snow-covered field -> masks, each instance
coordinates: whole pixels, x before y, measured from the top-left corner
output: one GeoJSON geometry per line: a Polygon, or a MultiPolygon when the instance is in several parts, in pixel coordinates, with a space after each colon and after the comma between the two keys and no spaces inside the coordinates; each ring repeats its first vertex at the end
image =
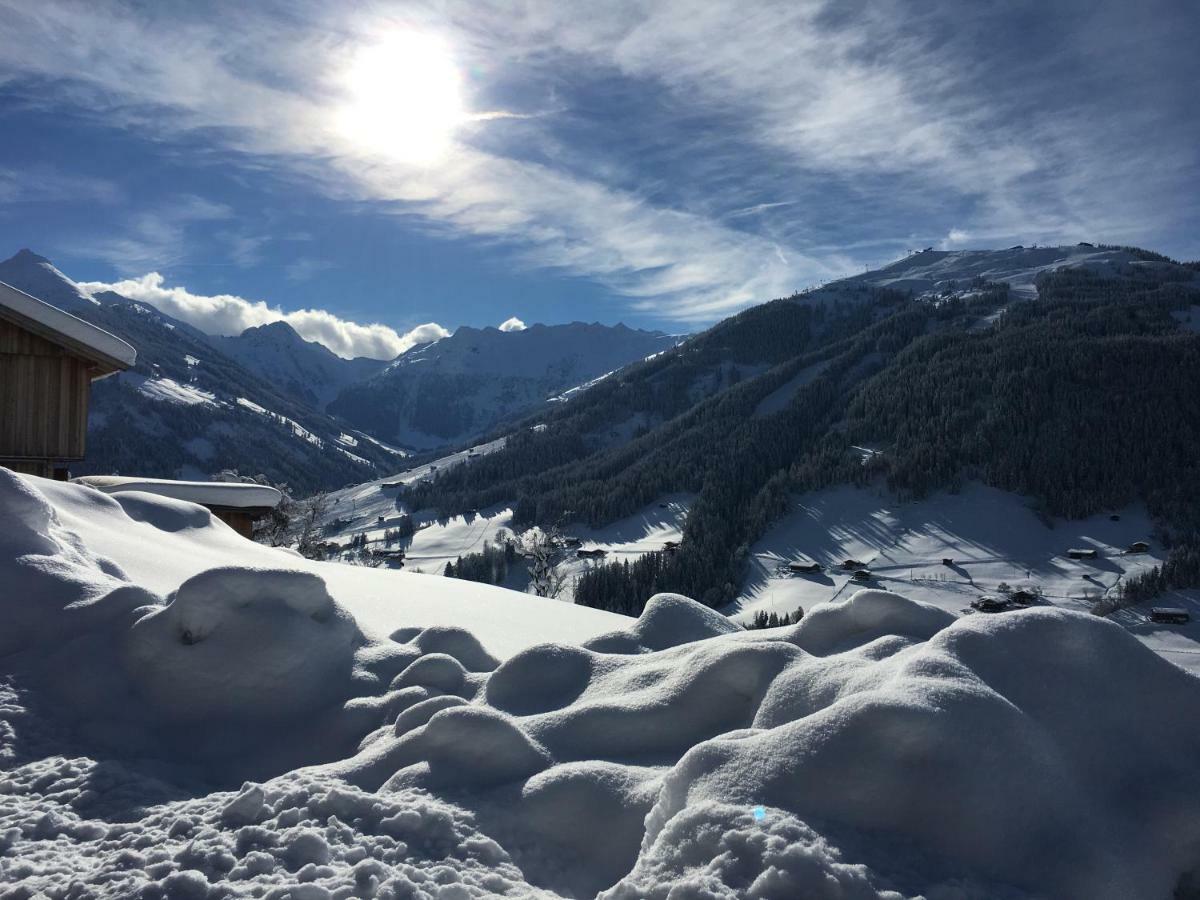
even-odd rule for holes
{"type": "Polygon", "coordinates": [[[0,613],[0,897],[351,898],[592,897],[685,900],[749,898],[988,897],[1166,898],[1200,868],[1200,680],[1152,653],[1117,624],[1054,607],[968,618],[882,590],[861,590],[815,606],[797,626],[750,633],[682,596],[659,595],[638,621],[449,579],[318,563],[244,541],[200,507],[146,493],[107,494],[0,471],[0,613]]]}
{"type": "MultiPolygon", "coordinates": [[[[1081,520],[1042,520],[1022,497],[972,483],[956,494],[942,493],[921,501],[898,503],[884,491],[841,486],[796,498],[791,511],[751,548],[750,573],[739,599],[725,611],[739,621],[748,621],[757,610],[787,612],[841,599],[861,586],[841,564],[849,558],[863,563],[872,574],[868,585],[904,593],[957,615],[971,612],[970,603],[985,595],[996,596],[999,585],[1042,590],[1046,604],[1085,612],[1124,579],[1161,563],[1166,556],[1152,535],[1152,523],[1143,508],[1133,507],[1081,520]],[[785,565],[803,561],[820,562],[823,572],[790,575],[785,565]],[[1095,549],[1095,559],[1071,559],[1067,553],[1073,549],[1095,549]],[[1136,541],[1148,542],[1149,553],[1125,552],[1136,541]]],[[[1185,627],[1150,624],[1143,608],[1125,610],[1114,617],[1173,662],[1200,671],[1200,601],[1182,592],[1158,603],[1190,607],[1195,621],[1185,627]]]]}
{"type": "MultiPolygon", "coordinates": [[[[410,484],[457,465],[467,464],[502,447],[503,439],[470,448],[397,474],[328,494],[328,503],[320,519],[326,539],[344,544],[360,533],[382,548],[386,531],[397,526],[397,517],[410,512],[402,500],[400,485],[410,484]]],[[[440,574],[448,563],[466,554],[479,552],[485,543],[514,532],[511,506],[502,505],[467,514],[441,518],[426,510],[414,512],[415,535],[391,546],[405,549],[405,570],[440,574]]],[[[662,550],[667,541],[680,541],[691,495],[668,495],[631,516],[599,529],[576,523],[565,524],[562,533],[580,540],[579,550],[605,550],[608,560],[635,560],[646,552],[662,550]]],[[[571,583],[594,562],[576,558],[571,548],[559,566],[565,585],[559,600],[572,600],[571,583]]],[[[504,586],[523,591],[528,585],[522,571],[514,571],[504,586]]]]}

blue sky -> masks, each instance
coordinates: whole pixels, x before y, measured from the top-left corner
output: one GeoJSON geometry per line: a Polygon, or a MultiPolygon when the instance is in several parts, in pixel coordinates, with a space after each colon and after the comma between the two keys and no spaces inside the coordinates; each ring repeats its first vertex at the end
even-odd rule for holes
{"type": "Polygon", "coordinates": [[[343,354],[392,355],[417,326],[596,320],[678,331],[695,329],[744,307],[932,245],[950,249],[1086,240],[1140,244],[1181,258],[1200,258],[1200,15],[1193,2],[803,2],[462,2],[344,4],[119,4],[0,0],[0,256],[31,246],[83,283],[113,284],[215,333],[286,316],[304,334],[343,354]]]}

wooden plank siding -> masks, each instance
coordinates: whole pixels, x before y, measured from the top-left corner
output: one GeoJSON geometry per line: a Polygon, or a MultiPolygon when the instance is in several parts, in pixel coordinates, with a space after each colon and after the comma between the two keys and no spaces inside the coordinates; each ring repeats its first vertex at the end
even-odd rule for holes
{"type": "Polygon", "coordinates": [[[78,357],[61,347],[10,322],[0,320],[0,459],[74,460],[84,457],[91,376],[94,364],[78,357]]]}

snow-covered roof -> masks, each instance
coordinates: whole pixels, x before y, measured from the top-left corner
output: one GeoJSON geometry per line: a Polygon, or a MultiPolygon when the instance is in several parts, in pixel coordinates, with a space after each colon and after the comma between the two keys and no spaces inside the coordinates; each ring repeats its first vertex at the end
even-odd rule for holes
{"type": "Polygon", "coordinates": [[[101,377],[133,366],[136,361],[136,350],[123,340],[75,316],[0,281],[0,317],[12,321],[19,326],[64,347],[96,363],[99,369],[95,377],[101,377]]]}
{"type": "Polygon", "coordinates": [[[72,480],[109,494],[138,491],[209,506],[236,508],[274,508],[282,501],[282,493],[275,488],[265,485],[246,483],[178,481],[161,479],[118,476],[82,476],[72,480]]]}

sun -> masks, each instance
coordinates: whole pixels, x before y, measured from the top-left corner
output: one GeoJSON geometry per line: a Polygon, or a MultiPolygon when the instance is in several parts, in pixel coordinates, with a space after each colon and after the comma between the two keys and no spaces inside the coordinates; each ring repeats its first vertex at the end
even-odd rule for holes
{"type": "Polygon", "coordinates": [[[377,42],[360,48],[339,79],[345,98],[337,113],[337,131],[360,149],[407,163],[429,164],[444,156],[452,146],[455,131],[467,118],[463,103],[461,78],[447,44],[436,36],[408,30],[394,32],[377,42]]]}

